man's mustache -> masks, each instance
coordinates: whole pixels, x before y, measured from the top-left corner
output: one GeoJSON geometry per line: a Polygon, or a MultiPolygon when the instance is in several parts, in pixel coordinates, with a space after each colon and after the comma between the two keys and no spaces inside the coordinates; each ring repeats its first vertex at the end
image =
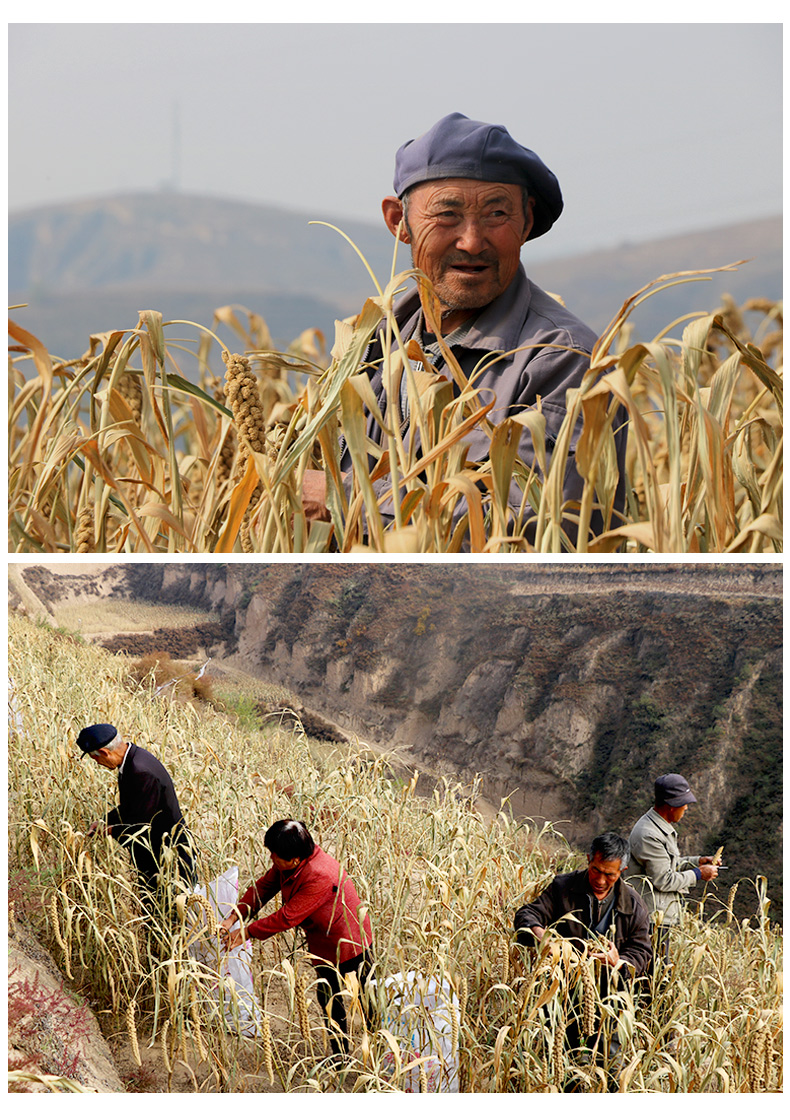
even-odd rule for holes
{"type": "Polygon", "coordinates": [[[452,267],[456,265],[460,265],[468,267],[496,265],[498,261],[496,254],[489,253],[473,256],[460,252],[454,252],[446,256],[442,261],[443,267],[452,267]]]}

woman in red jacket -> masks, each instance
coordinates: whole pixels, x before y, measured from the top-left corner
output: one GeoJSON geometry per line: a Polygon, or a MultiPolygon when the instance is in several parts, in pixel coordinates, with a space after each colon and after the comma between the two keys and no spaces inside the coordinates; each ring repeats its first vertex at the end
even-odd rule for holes
{"type": "MultiPolygon", "coordinates": [[[[340,993],[342,976],[355,971],[363,989],[373,965],[371,924],[367,913],[360,922],[361,902],[354,886],[335,860],[315,843],[303,822],[282,820],[274,823],[265,833],[264,844],[271,854],[272,867],[248,889],[238,902],[236,911],[221,923],[220,929],[225,947],[230,950],[242,944],[247,937],[265,939],[285,930],[301,927],[306,933],[308,947],[318,976],[317,995],[329,1025],[336,1024],[338,1035],[330,1029],[332,1053],[348,1053],[348,1034],[345,1007],[340,993]],[[244,923],[278,893],[282,893],[283,905],[271,914],[257,920],[244,923]],[[238,929],[232,930],[239,917],[243,920],[238,929]]],[[[363,1009],[370,1025],[367,1000],[362,999],[363,1009]]]]}

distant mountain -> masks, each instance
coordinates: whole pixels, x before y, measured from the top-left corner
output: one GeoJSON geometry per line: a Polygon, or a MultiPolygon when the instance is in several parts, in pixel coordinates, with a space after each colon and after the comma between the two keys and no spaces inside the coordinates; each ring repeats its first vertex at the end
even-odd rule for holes
{"type": "Polygon", "coordinates": [[[188,319],[210,327],[214,309],[233,302],[263,315],[278,343],[284,346],[307,327],[318,327],[331,336],[334,319],[354,314],[374,288],[364,265],[346,239],[333,230],[309,222],[314,219],[337,225],[361,249],[377,276],[388,277],[392,258],[392,237],[383,226],[334,220],[324,214],[304,215],[264,206],[163,192],[114,197],[39,208],[9,216],[9,303],[27,303],[29,308],[15,313],[17,320],[60,356],[73,357],[85,351],[90,333],[135,326],[138,309],[156,309],[167,319],[188,319]]]}
{"type": "Polygon", "coordinates": [[[332,301],[338,292],[357,301],[370,293],[370,281],[362,263],[347,242],[333,230],[310,224],[315,219],[338,225],[370,257],[372,266],[382,273],[390,267],[393,241],[387,230],[364,223],[334,220],[326,214],[300,214],[261,205],[164,192],[112,197],[39,208],[11,215],[9,226],[9,286],[12,291],[41,291],[59,294],[101,288],[210,291],[221,293],[229,289],[303,294],[332,301]]]}
{"type": "MultiPolygon", "coordinates": [[[[715,311],[725,292],[739,304],[754,296],[776,301],[782,299],[782,218],[776,217],[743,223],[589,253],[585,255],[543,262],[528,270],[537,283],[551,292],[560,294],[566,304],[597,331],[602,332],[626,299],[658,276],[688,270],[705,270],[745,261],[735,272],[709,273],[710,281],[677,284],[647,299],[632,315],[638,338],[651,339],[678,317],[693,312],[715,311]]],[[[682,324],[672,333],[674,338],[684,329],[682,324]]]]}
{"type": "MultiPolygon", "coordinates": [[[[356,243],[381,283],[389,276],[394,242],[384,227],[238,202],[165,192],[112,197],[38,208],[9,216],[9,303],[30,305],[13,315],[60,357],[76,357],[86,349],[90,333],[135,326],[139,309],[159,309],[167,319],[186,319],[210,326],[214,308],[235,302],[264,316],[278,345],[284,346],[308,326],[324,330],[331,344],[334,319],[354,314],[374,288],[363,263],[345,239],[332,229],[310,224],[311,220],[331,222],[356,243]]],[[[523,255],[530,275],[600,331],[631,293],[661,273],[726,264],[741,258],[755,258],[738,272],[717,277],[712,285],[679,288],[647,302],[635,322],[649,336],[686,311],[713,309],[725,290],[740,300],[750,296],[781,297],[781,220],[776,218],[531,265],[528,246],[523,255]]],[[[398,259],[401,268],[410,266],[406,251],[398,259]]]]}

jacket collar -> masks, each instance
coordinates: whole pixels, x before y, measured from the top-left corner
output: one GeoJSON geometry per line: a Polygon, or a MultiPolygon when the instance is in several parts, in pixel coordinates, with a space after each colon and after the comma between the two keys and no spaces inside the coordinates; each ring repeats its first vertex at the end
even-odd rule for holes
{"type": "Polygon", "coordinates": [[[615,883],[615,909],[621,913],[626,914],[631,914],[634,910],[634,893],[622,877],[615,883]]]}
{"type": "Polygon", "coordinates": [[[653,823],[666,835],[677,837],[677,832],[673,825],[667,821],[656,811],[654,807],[651,807],[646,814],[653,823]]]}
{"type": "Polygon", "coordinates": [[[123,774],[127,764],[137,750],[137,746],[133,743],[129,742],[123,759],[118,769],[118,775],[119,781],[123,774]]]}
{"type": "MultiPolygon", "coordinates": [[[[523,324],[528,312],[532,296],[531,285],[523,268],[520,264],[516,275],[506,290],[492,302],[481,310],[462,344],[464,348],[482,350],[487,353],[493,351],[508,351],[519,347],[523,324]]],[[[421,308],[418,289],[413,289],[395,302],[394,313],[399,326],[415,323],[421,308]]]]}

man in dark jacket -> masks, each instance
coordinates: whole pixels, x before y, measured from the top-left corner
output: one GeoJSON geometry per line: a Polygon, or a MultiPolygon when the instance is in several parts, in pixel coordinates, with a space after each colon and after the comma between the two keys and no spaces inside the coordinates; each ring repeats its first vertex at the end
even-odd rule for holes
{"type": "Polygon", "coordinates": [[[195,877],[192,838],[186,827],[170,775],[160,761],[147,751],[128,741],[111,724],[97,724],[82,729],[77,738],[77,744],[82,752],[104,768],[118,771],[119,805],[108,813],[105,820],[93,823],[90,833],[105,831],[127,849],[137,869],[143,898],[147,905],[151,904],[160,884],[158,880],[170,848],[174,857],[173,876],[187,885],[193,884],[195,877]]]}
{"type": "MultiPolygon", "coordinates": [[[[550,927],[561,936],[574,942],[578,949],[588,948],[590,957],[600,962],[599,989],[602,998],[608,994],[610,987],[618,987],[648,973],[652,958],[652,950],[647,909],[638,894],[620,878],[627,866],[628,842],[613,832],[608,832],[592,840],[587,868],[555,877],[551,884],[532,902],[520,908],[515,915],[515,927],[519,944],[537,945],[550,927]]],[[[600,1057],[615,1058],[620,1049],[617,1031],[607,1040],[602,1040],[600,1019],[594,1033],[583,1038],[578,1014],[569,1020],[566,1029],[567,1044],[574,1050],[583,1041],[600,1057]]],[[[609,1091],[617,1091],[617,1079],[610,1065],[608,1073],[609,1091]]]]}
{"type": "Polygon", "coordinates": [[[593,940],[601,946],[589,954],[609,968],[602,970],[602,977],[610,971],[629,979],[647,974],[652,958],[652,951],[647,909],[638,894],[621,879],[621,874],[627,868],[628,842],[611,831],[593,839],[586,869],[557,876],[542,894],[516,912],[515,925],[519,943],[525,945],[538,944],[550,925],[561,936],[572,940],[581,948],[593,940]]]}

